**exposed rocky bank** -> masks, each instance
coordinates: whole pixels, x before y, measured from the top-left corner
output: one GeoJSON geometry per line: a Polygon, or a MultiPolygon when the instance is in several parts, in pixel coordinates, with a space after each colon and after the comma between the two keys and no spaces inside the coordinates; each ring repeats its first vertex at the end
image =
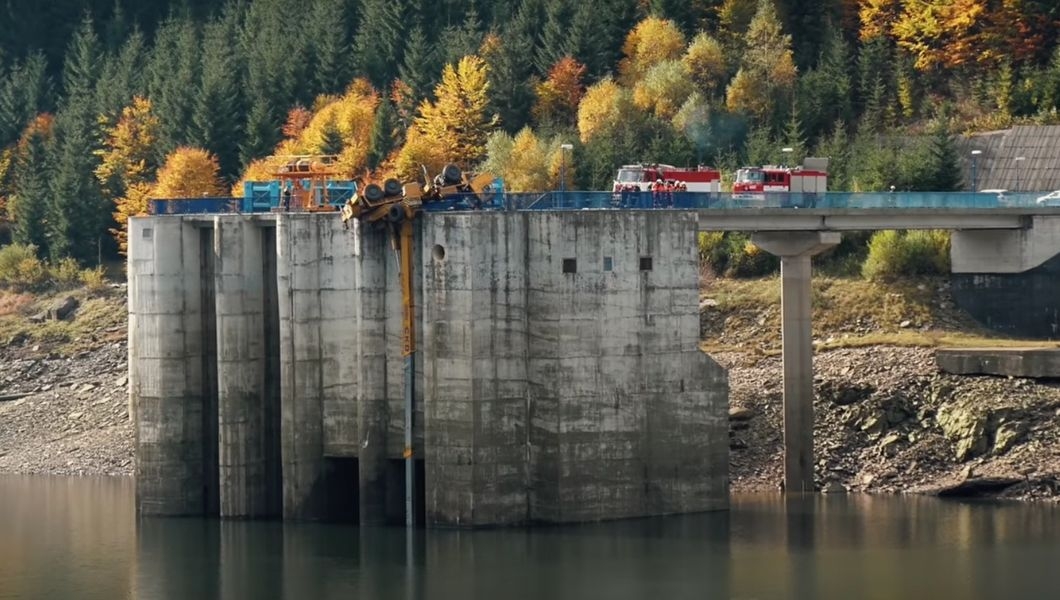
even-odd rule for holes
{"type": "MultiPolygon", "coordinates": [[[[955,376],[939,372],[931,349],[877,346],[818,353],[815,357],[815,450],[817,485],[822,491],[908,492],[1032,499],[1060,499],[1060,382],[986,376],[955,376]]],[[[717,353],[714,358],[730,369],[730,435],[732,488],[738,491],[779,490],[783,469],[782,386],[780,357],[756,357],[739,353],[717,353]]]]}

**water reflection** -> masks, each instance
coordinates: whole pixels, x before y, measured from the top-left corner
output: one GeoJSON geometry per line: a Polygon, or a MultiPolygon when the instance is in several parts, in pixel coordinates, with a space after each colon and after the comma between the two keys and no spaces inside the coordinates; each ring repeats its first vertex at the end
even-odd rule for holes
{"type": "Polygon", "coordinates": [[[532,530],[448,531],[417,532],[408,540],[404,529],[183,519],[134,519],[132,481],[119,479],[0,477],[0,598],[172,599],[249,598],[510,598],[514,599],[615,598],[1026,598],[1060,597],[1060,586],[1050,573],[1060,561],[1060,509],[1054,506],[959,504],[918,498],[734,496],[732,512],[532,530]]]}

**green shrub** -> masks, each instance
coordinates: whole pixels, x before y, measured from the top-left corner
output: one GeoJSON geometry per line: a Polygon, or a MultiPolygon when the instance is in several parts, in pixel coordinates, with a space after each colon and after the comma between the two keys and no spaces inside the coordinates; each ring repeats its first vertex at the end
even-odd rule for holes
{"type": "Polygon", "coordinates": [[[950,269],[950,234],[946,231],[912,231],[908,232],[888,231],[880,231],[873,235],[869,243],[869,251],[862,270],[863,277],[870,280],[892,280],[902,277],[922,275],[941,275],[948,274],[950,269]]]}
{"type": "Polygon", "coordinates": [[[748,234],[737,232],[706,232],[698,234],[700,260],[708,265],[715,274],[731,277],[757,277],[776,273],[779,268],[779,259],[752,244],[748,234]]]}
{"type": "Polygon", "coordinates": [[[36,247],[31,245],[17,244],[11,244],[0,248],[0,285],[22,290],[35,288],[39,286],[46,280],[47,272],[45,266],[36,255],[36,247]]]}
{"type": "Polygon", "coordinates": [[[725,232],[700,232],[698,238],[698,242],[699,254],[701,263],[706,263],[712,270],[716,274],[722,274],[727,267],[728,257],[728,253],[725,244],[725,232]]]}
{"type": "Polygon", "coordinates": [[[732,234],[728,240],[729,263],[725,274],[731,277],[743,278],[764,276],[774,274],[779,270],[780,263],[779,258],[763,250],[752,243],[746,234],[732,234]]]}
{"type": "Polygon", "coordinates": [[[106,285],[105,269],[101,266],[91,269],[85,269],[79,272],[79,278],[80,282],[91,291],[97,291],[103,289],[106,285]]]}
{"type": "Polygon", "coordinates": [[[82,273],[80,266],[74,258],[65,258],[60,260],[49,268],[49,272],[52,280],[63,288],[72,288],[81,285],[82,273]]]}

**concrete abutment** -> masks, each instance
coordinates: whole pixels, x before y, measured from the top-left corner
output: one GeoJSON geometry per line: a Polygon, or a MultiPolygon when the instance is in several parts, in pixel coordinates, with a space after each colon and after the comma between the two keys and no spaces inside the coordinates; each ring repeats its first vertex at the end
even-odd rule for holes
{"type": "MultiPolygon", "coordinates": [[[[417,234],[417,413],[414,430],[420,511],[429,526],[468,527],[541,522],[568,522],[723,509],[728,503],[728,387],[726,371],[698,350],[697,216],[688,212],[575,212],[425,214],[417,234]]],[[[346,232],[335,215],[287,215],[133,218],[130,228],[130,400],[137,419],[138,503],[143,514],[218,514],[223,517],[357,520],[366,525],[403,520],[401,307],[396,258],[385,230],[356,223],[346,232]]]]}

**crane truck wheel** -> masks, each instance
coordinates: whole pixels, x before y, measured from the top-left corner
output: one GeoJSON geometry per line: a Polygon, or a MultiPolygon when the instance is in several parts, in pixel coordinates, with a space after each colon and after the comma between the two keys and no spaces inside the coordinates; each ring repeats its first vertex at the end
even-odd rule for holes
{"type": "Polygon", "coordinates": [[[462,173],[460,169],[457,165],[450,163],[445,166],[442,172],[443,177],[446,183],[450,185],[460,184],[462,177],[462,173]]]}
{"type": "Polygon", "coordinates": [[[400,202],[389,207],[387,215],[387,220],[393,223],[399,223],[403,221],[406,216],[404,207],[400,202]]]}
{"type": "Polygon", "coordinates": [[[364,189],[363,194],[364,198],[370,202],[373,203],[377,202],[383,199],[384,195],[384,190],[378,185],[373,183],[367,185],[364,189]]]}
{"type": "Polygon", "coordinates": [[[402,186],[399,180],[392,178],[387,178],[383,184],[383,190],[386,196],[397,196],[402,194],[402,186]]]}

